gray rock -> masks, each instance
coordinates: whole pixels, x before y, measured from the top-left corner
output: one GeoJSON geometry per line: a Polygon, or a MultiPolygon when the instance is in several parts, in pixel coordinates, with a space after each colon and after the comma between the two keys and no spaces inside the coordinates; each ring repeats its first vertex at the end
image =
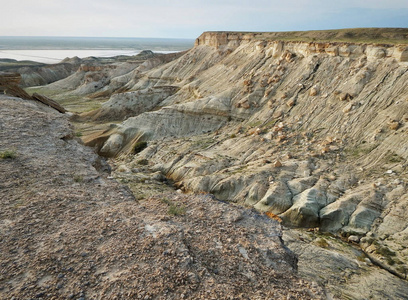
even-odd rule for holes
{"type": "Polygon", "coordinates": [[[263,198],[253,207],[261,211],[270,211],[275,214],[279,214],[285,211],[292,206],[292,194],[287,186],[283,181],[279,181],[270,186],[263,198]]]}

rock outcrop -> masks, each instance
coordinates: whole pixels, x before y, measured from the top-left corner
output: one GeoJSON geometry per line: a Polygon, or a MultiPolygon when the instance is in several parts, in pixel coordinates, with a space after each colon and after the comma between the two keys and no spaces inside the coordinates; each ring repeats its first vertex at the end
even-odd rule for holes
{"type": "Polygon", "coordinates": [[[16,72],[21,74],[21,80],[20,85],[23,87],[27,87],[45,85],[62,79],[67,77],[72,74],[77,70],[81,63],[81,59],[77,58],[66,59],[59,63],[53,64],[42,64],[34,62],[28,61],[24,62],[20,62],[13,60],[0,60],[0,70],[10,72],[16,72]]]}
{"type": "Polygon", "coordinates": [[[35,100],[40,102],[60,112],[61,113],[65,113],[66,111],[59,103],[45,96],[35,93],[31,96],[27,93],[20,87],[21,79],[21,75],[18,73],[4,72],[0,72],[0,92],[3,92],[4,94],[16,97],[27,100],[35,100]]]}
{"type": "Polygon", "coordinates": [[[161,102],[178,91],[179,88],[174,86],[160,86],[156,87],[140,90],[115,94],[110,97],[109,101],[103,103],[101,108],[95,111],[88,113],[84,113],[82,117],[100,121],[105,120],[111,121],[118,120],[122,120],[132,116],[138,115],[144,112],[147,112],[159,106],[161,102]]]}
{"type": "Polygon", "coordinates": [[[32,99],[32,97],[28,94],[21,88],[20,89],[19,85],[21,81],[21,76],[19,73],[5,72],[0,72],[0,92],[8,95],[18,97],[24,99],[32,99]]]}
{"type": "MultiPolygon", "coordinates": [[[[88,102],[94,110],[96,101],[98,108],[100,102],[104,102],[111,97],[130,90],[131,85],[133,81],[138,79],[141,72],[145,72],[159,65],[164,64],[182,55],[183,53],[158,54],[151,51],[145,50],[134,56],[122,56],[103,58],[90,57],[82,59],[67,59],[54,66],[62,69],[67,64],[76,69],[61,79],[40,87],[30,87],[27,91],[38,92],[50,96],[57,101],[66,102],[66,99],[77,100],[76,105],[68,108],[76,112],[90,111],[88,102]]],[[[108,115],[112,120],[116,118],[122,119],[127,116],[134,116],[132,110],[125,112],[106,113],[106,109],[102,108],[101,111],[93,112],[92,114],[86,113],[83,118],[102,121],[107,119],[108,115]]],[[[167,93],[169,88],[164,87],[162,92],[167,93]]],[[[28,76],[26,71],[23,76],[28,76]]]]}

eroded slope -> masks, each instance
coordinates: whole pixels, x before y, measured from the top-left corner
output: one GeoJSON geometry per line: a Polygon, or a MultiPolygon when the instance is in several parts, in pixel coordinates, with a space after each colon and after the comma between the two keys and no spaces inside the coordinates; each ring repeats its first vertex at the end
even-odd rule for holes
{"type": "Polygon", "coordinates": [[[108,166],[88,148],[80,144],[74,137],[72,128],[65,116],[39,103],[0,95],[0,102],[0,278],[0,299],[54,299],[127,299],[132,298],[155,299],[263,299],[268,298],[323,299],[323,291],[316,285],[295,276],[296,258],[281,242],[282,233],[279,223],[260,214],[220,202],[207,195],[187,196],[172,192],[156,196],[138,203],[129,190],[115,181],[105,172],[108,166]]]}
{"type": "MultiPolygon", "coordinates": [[[[131,154],[134,146],[141,141],[148,141],[148,148],[133,158],[129,165],[130,169],[146,158],[152,170],[161,172],[186,191],[210,192],[220,199],[235,202],[279,215],[288,226],[317,227],[326,232],[331,232],[357,243],[377,262],[402,277],[406,276],[408,247],[406,235],[408,225],[404,210],[407,204],[408,112],[408,49],[406,45],[375,45],[371,44],[286,42],[255,38],[251,34],[205,33],[198,39],[194,48],[178,59],[133,78],[127,85],[129,89],[137,91],[165,86],[174,86],[180,90],[161,101],[153,111],[141,113],[123,122],[99,149],[102,154],[108,156],[131,154]]],[[[114,105],[116,110],[126,106],[129,101],[136,101],[141,107],[150,103],[123,95],[121,103],[119,96],[105,104],[114,105]]]]}

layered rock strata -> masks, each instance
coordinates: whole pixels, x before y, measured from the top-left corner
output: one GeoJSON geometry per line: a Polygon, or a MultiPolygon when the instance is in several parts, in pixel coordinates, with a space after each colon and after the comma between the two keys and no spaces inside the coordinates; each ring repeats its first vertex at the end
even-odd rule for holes
{"type": "MultiPolygon", "coordinates": [[[[355,241],[371,256],[378,259],[403,278],[406,273],[408,245],[405,238],[407,223],[401,208],[406,206],[407,183],[408,133],[407,129],[408,113],[408,79],[407,46],[341,43],[287,42],[263,39],[261,34],[205,33],[198,38],[194,48],[168,64],[140,73],[126,85],[131,90],[140,92],[146,89],[164,86],[179,87],[178,91],[161,101],[157,111],[144,112],[128,119],[116,128],[114,133],[101,148],[106,156],[132,153],[132,147],[139,141],[148,141],[149,147],[135,157],[134,164],[141,159],[147,159],[154,171],[159,170],[185,190],[210,192],[220,199],[239,203],[276,214],[289,226],[317,227],[355,241]]],[[[112,110],[120,110],[122,104],[118,100],[112,110]]]]}

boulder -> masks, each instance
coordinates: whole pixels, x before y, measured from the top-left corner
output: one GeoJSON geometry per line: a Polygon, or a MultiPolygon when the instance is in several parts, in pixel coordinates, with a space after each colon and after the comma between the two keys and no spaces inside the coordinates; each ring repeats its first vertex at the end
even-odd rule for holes
{"type": "Polygon", "coordinates": [[[108,140],[104,143],[104,145],[99,152],[100,155],[107,157],[112,157],[116,155],[121,150],[123,146],[124,138],[122,134],[114,133],[116,134],[111,135],[108,140]]]}
{"type": "Polygon", "coordinates": [[[355,210],[357,206],[362,199],[362,194],[352,194],[343,197],[323,208],[320,212],[320,227],[323,231],[336,232],[348,224],[351,215],[355,210]]]}
{"type": "Polygon", "coordinates": [[[64,107],[63,107],[57,102],[45,96],[34,93],[32,96],[33,99],[38,101],[42,103],[55,109],[61,113],[65,113],[66,111],[64,107]]]}
{"type": "Polygon", "coordinates": [[[262,199],[254,206],[257,210],[264,211],[269,211],[275,214],[279,214],[285,211],[292,206],[292,194],[289,189],[287,185],[282,181],[278,181],[271,186],[270,187],[262,199]]]}
{"type": "Polygon", "coordinates": [[[326,205],[327,199],[325,193],[321,190],[314,187],[304,191],[298,195],[293,198],[293,204],[290,208],[280,215],[285,224],[289,224],[296,227],[317,227],[319,224],[319,215],[320,209],[326,205]]]}

